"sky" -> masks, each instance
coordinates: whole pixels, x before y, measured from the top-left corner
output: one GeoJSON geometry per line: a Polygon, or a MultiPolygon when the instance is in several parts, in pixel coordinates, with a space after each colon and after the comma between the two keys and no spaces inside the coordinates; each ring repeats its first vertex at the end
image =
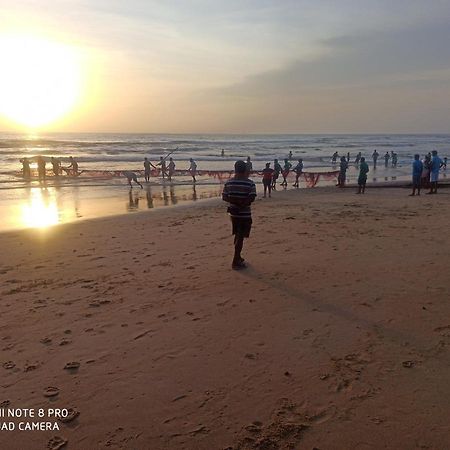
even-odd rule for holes
{"type": "MultiPolygon", "coordinates": [[[[208,0],[0,0],[0,36],[11,31],[44,37],[77,49],[86,78],[75,109],[44,127],[49,131],[102,132],[213,133],[450,133],[450,0],[234,0],[222,1],[208,0]]],[[[20,126],[0,116],[0,131],[17,130],[20,126]]]]}

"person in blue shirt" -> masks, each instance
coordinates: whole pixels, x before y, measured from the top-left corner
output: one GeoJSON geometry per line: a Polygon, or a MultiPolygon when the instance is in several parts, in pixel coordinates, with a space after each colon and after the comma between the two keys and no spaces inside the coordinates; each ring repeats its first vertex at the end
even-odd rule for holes
{"type": "Polygon", "coordinates": [[[438,153],[435,149],[434,151],[433,149],[432,154],[430,173],[430,190],[427,194],[437,194],[437,188],[439,175],[439,171],[443,164],[442,160],[439,158],[438,153]]]}
{"type": "Polygon", "coordinates": [[[413,190],[410,196],[414,196],[417,189],[417,195],[421,196],[420,195],[421,185],[421,181],[423,169],[423,164],[421,160],[420,161],[420,157],[419,153],[414,155],[414,160],[412,166],[412,178],[413,190]]]}

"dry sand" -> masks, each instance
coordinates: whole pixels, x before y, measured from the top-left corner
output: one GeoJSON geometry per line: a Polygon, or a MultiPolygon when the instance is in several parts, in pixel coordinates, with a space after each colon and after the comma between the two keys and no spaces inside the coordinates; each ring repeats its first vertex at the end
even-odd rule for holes
{"type": "Polygon", "coordinates": [[[243,252],[251,266],[243,272],[230,271],[232,240],[224,203],[218,202],[64,225],[42,232],[32,231],[1,234],[1,319],[0,402],[15,408],[75,408],[81,414],[56,432],[0,432],[0,449],[44,449],[55,434],[68,441],[66,449],[385,449],[449,449],[450,423],[450,272],[449,253],[450,189],[435,196],[408,197],[405,189],[369,189],[365,196],[354,195],[354,190],[317,189],[276,193],[276,198],[256,201],[253,209],[254,228],[243,252]],[[44,397],[46,387],[57,387],[58,396],[44,397]],[[79,362],[79,369],[63,369],[68,362],[79,362]]]}

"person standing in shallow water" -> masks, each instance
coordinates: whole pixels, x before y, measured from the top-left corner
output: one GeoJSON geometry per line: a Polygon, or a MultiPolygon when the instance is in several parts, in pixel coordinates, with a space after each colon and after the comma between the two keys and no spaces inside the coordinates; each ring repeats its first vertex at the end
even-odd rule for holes
{"type": "Polygon", "coordinates": [[[152,166],[155,170],[156,169],[158,168],[152,164],[148,159],[147,156],[146,158],[145,156],[143,166],[144,164],[144,170],[145,182],[150,182],[151,168],[152,166]]]}
{"type": "Polygon", "coordinates": [[[281,185],[286,187],[287,185],[287,177],[289,174],[292,165],[287,158],[284,161],[284,165],[282,173],[283,179],[283,183],[282,181],[281,185]]]}
{"type": "Polygon", "coordinates": [[[164,180],[166,175],[167,175],[166,168],[166,161],[161,155],[160,160],[161,161],[157,164],[161,167],[161,171],[162,177],[164,180]]]}
{"type": "Polygon", "coordinates": [[[53,157],[51,157],[52,170],[54,174],[55,177],[59,177],[59,176],[61,173],[61,164],[59,160],[53,157]]]}
{"type": "Polygon", "coordinates": [[[369,167],[367,163],[365,162],[365,158],[361,156],[360,163],[360,171],[358,179],[358,184],[359,188],[357,193],[360,194],[364,194],[367,180],[367,175],[369,171],[369,167]]]}
{"type": "Polygon", "coordinates": [[[275,159],[274,162],[274,169],[272,181],[272,189],[275,190],[276,190],[276,183],[280,173],[282,172],[282,168],[278,161],[278,159],[275,159]]]}
{"type": "Polygon", "coordinates": [[[70,164],[69,165],[67,168],[68,173],[72,176],[75,177],[79,175],[78,168],[78,162],[71,156],[70,155],[69,160],[70,164]]]}
{"type": "Polygon", "coordinates": [[[337,186],[341,187],[341,188],[345,187],[346,176],[346,172],[348,168],[348,163],[345,157],[343,157],[345,156],[341,157],[340,167],[340,171],[338,177],[338,182],[337,186]]]}
{"type": "Polygon", "coordinates": [[[247,159],[246,163],[247,167],[247,170],[249,174],[252,172],[253,168],[250,156],[248,156],[247,159]]]}
{"type": "Polygon", "coordinates": [[[388,151],[387,150],[384,156],[385,164],[385,168],[388,168],[390,157],[390,155],[388,151]]]}
{"type": "Polygon", "coordinates": [[[436,150],[432,150],[432,155],[430,167],[430,191],[426,194],[437,194],[438,181],[439,175],[439,171],[443,164],[442,160],[439,158],[438,153],[436,150]]]}
{"type": "Polygon", "coordinates": [[[172,181],[172,176],[174,175],[175,171],[175,163],[173,160],[173,158],[169,158],[168,171],[168,177],[169,181],[172,181]]]}
{"type": "Polygon", "coordinates": [[[299,178],[301,175],[303,171],[303,163],[301,157],[298,161],[298,163],[293,170],[296,174],[296,180],[293,186],[298,188],[299,186],[299,178]]]}
{"type": "Polygon", "coordinates": [[[30,162],[28,158],[26,157],[25,157],[20,161],[22,162],[22,166],[23,178],[28,181],[29,179],[30,181],[31,175],[30,162]]]}
{"type": "Polygon", "coordinates": [[[373,163],[373,165],[374,171],[377,167],[377,161],[379,157],[379,154],[376,149],[375,149],[372,155],[373,163]]]}
{"type": "Polygon", "coordinates": [[[244,161],[238,160],[235,164],[235,176],[225,183],[222,195],[222,199],[230,204],[227,210],[231,218],[232,224],[232,232],[234,236],[234,255],[232,263],[232,269],[237,270],[245,269],[246,265],[244,260],[241,255],[244,239],[249,237],[252,225],[251,206],[256,197],[256,187],[254,182],[248,178],[247,166],[244,161]]]}
{"type": "Polygon", "coordinates": [[[196,183],[196,181],[197,165],[193,158],[190,158],[190,163],[189,172],[193,180],[193,183],[196,183]]]}
{"type": "Polygon", "coordinates": [[[414,196],[417,189],[417,195],[419,195],[420,197],[421,183],[422,176],[423,170],[423,164],[421,160],[420,162],[420,156],[419,154],[415,154],[414,159],[412,166],[412,178],[413,190],[410,196],[414,196]]]}
{"type": "Polygon", "coordinates": [[[38,175],[39,181],[44,181],[46,178],[46,162],[44,158],[43,157],[39,155],[37,158],[38,175]]]}

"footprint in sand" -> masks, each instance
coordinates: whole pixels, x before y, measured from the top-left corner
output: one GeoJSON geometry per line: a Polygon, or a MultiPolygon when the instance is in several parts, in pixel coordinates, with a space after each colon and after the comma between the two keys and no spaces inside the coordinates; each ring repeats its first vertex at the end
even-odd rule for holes
{"type": "Polygon", "coordinates": [[[413,368],[415,365],[416,364],[415,361],[411,361],[410,360],[406,361],[403,361],[402,363],[403,367],[408,368],[413,368]]]}
{"type": "Polygon", "coordinates": [[[11,400],[5,400],[1,402],[0,403],[0,408],[5,408],[9,406],[11,402],[9,401],[11,400]]]}
{"type": "Polygon", "coordinates": [[[52,386],[48,387],[44,390],[43,395],[48,398],[57,396],[59,393],[59,389],[56,387],[50,387],[52,386]]]}
{"type": "Polygon", "coordinates": [[[26,365],[24,368],[24,372],[29,372],[37,369],[38,367],[37,365],[29,364],[31,365],[26,365]]]}
{"type": "Polygon", "coordinates": [[[64,447],[68,442],[67,440],[59,436],[54,436],[48,441],[47,448],[51,450],[58,450],[64,447]]]}
{"type": "Polygon", "coordinates": [[[63,423],[68,423],[72,421],[77,418],[80,414],[75,408],[68,408],[68,413],[66,417],[60,417],[59,420],[63,423]]]}
{"type": "Polygon", "coordinates": [[[15,367],[15,363],[12,361],[6,361],[8,362],[3,363],[3,368],[8,369],[6,370],[13,369],[15,367]]]}
{"type": "Polygon", "coordinates": [[[73,362],[69,362],[65,364],[64,370],[73,371],[77,371],[80,366],[80,363],[75,361],[73,362]]]}

